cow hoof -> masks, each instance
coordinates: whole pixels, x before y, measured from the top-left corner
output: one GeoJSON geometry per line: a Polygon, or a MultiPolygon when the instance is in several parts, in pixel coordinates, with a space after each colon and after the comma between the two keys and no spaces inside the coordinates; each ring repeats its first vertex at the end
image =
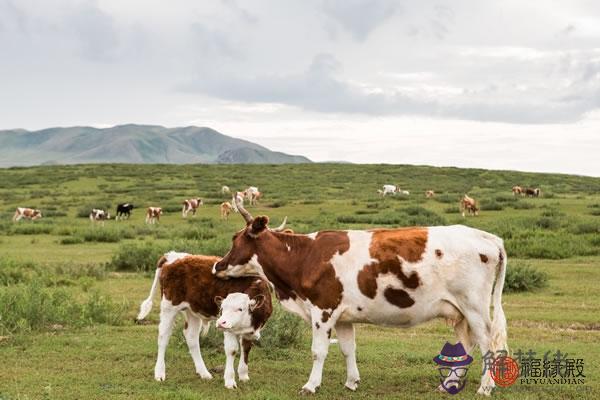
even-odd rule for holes
{"type": "Polygon", "coordinates": [[[239,381],[246,382],[250,380],[249,376],[247,375],[240,375],[239,377],[239,381]]]}
{"type": "Polygon", "coordinates": [[[486,387],[480,386],[477,392],[478,395],[488,396],[487,397],[491,396],[492,388],[493,387],[486,387]]]}
{"type": "Polygon", "coordinates": [[[155,380],[159,382],[161,382],[165,381],[166,378],[164,373],[160,374],[155,374],[155,380]]]}
{"type": "Polygon", "coordinates": [[[311,390],[311,389],[305,386],[299,392],[299,394],[304,396],[311,395],[315,393],[315,390],[311,390]]]}
{"type": "Polygon", "coordinates": [[[203,373],[197,372],[197,374],[200,378],[205,380],[209,380],[213,379],[213,376],[207,371],[205,372],[201,372],[203,373]]]}
{"type": "Polygon", "coordinates": [[[360,380],[358,379],[353,381],[347,382],[345,383],[345,387],[350,390],[352,391],[356,391],[358,389],[358,385],[360,382],[360,380]]]}
{"type": "Polygon", "coordinates": [[[237,385],[235,381],[231,381],[229,382],[225,382],[225,387],[228,389],[236,389],[237,387],[237,385]]]}

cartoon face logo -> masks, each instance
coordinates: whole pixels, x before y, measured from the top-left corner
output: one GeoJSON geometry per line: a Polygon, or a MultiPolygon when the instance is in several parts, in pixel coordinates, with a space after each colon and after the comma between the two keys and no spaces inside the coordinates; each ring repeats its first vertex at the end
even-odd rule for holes
{"type": "Polygon", "coordinates": [[[472,363],[473,358],[467,354],[462,344],[459,342],[454,345],[446,342],[441,351],[433,360],[438,366],[441,386],[447,393],[454,394],[458,393],[465,387],[468,370],[468,365],[472,363]]]}

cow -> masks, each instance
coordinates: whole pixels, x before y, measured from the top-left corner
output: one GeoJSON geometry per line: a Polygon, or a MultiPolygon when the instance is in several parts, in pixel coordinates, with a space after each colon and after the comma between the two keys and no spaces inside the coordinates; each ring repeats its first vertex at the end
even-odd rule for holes
{"type": "Polygon", "coordinates": [[[233,206],[228,202],[222,202],[220,206],[220,211],[221,219],[229,220],[228,219],[228,217],[232,210],[233,210],[233,206]]]}
{"type": "Polygon", "coordinates": [[[222,185],[221,192],[223,194],[230,194],[231,192],[229,187],[224,185],[223,187],[222,185]]]}
{"type": "Polygon", "coordinates": [[[463,218],[464,217],[466,212],[470,215],[478,216],[479,209],[476,204],[476,201],[472,198],[465,194],[463,198],[460,201],[460,209],[462,213],[463,218]]]}
{"type": "Polygon", "coordinates": [[[195,255],[184,253],[169,252],[159,259],[149,297],[141,304],[137,321],[143,320],[151,311],[153,298],[159,281],[161,288],[160,318],[158,340],[158,354],[154,374],[156,381],[164,381],[166,377],[165,364],[165,353],[177,314],[182,313],[185,319],[184,335],[198,375],[203,379],[213,379],[200,354],[199,337],[201,330],[206,334],[212,321],[217,320],[216,327],[224,332],[224,348],[226,355],[226,362],[224,374],[225,387],[231,389],[236,388],[234,366],[235,356],[238,352],[238,342],[241,346],[240,358],[237,371],[240,381],[248,381],[248,356],[254,341],[260,338],[260,332],[272,313],[271,297],[268,282],[261,278],[254,277],[226,280],[216,278],[211,272],[213,264],[218,261],[219,257],[195,255]]]}
{"type": "MultiPolygon", "coordinates": [[[[238,208],[246,223],[245,227],[234,235],[231,249],[212,269],[217,277],[263,276],[271,282],[283,307],[299,315],[311,325],[313,366],[309,379],[300,392],[307,394],[314,393],[321,384],[324,362],[328,352],[329,338],[334,328],[347,366],[346,387],[353,391],[357,389],[360,378],[356,363],[354,323],[367,323],[408,327],[439,317],[451,321],[458,338],[470,353],[477,344],[484,355],[490,350],[493,354],[507,348],[506,320],[501,302],[507,259],[502,239],[489,233],[462,225],[390,229],[323,231],[306,234],[285,234],[268,229],[269,218],[265,216],[254,217],[238,203],[238,208]],[[490,318],[490,305],[493,301],[493,322],[490,318]]],[[[489,395],[495,385],[489,370],[482,378],[478,393],[489,395]]]]}
{"type": "Polygon", "coordinates": [[[408,196],[410,195],[410,192],[406,190],[400,190],[399,192],[401,195],[408,196]]]}
{"type": "Polygon", "coordinates": [[[399,186],[387,184],[385,185],[383,185],[383,190],[378,190],[378,193],[382,196],[387,196],[385,195],[390,194],[394,195],[400,190],[399,186]]]}
{"type": "Polygon", "coordinates": [[[525,196],[528,197],[539,197],[541,194],[541,192],[539,188],[525,188],[524,191],[525,196]]]}
{"type": "Polygon", "coordinates": [[[250,205],[255,205],[260,197],[262,196],[262,194],[258,189],[257,187],[250,186],[243,193],[245,198],[248,200],[250,205]]]}
{"type": "Polygon", "coordinates": [[[517,185],[518,186],[513,186],[512,190],[513,196],[519,195],[523,195],[524,193],[524,191],[522,187],[517,185]]]}
{"type": "Polygon", "coordinates": [[[148,207],[147,209],[146,216],[145,220],[146,224],[154,224],[160,220],[160,216],[164,213],[163,212],[162,208],[158,207],[148,207]]]}
{"type": "Polygon", "coordinates": [[[100,223],[103,227],[104,225],[106,220],[108,220],[111,218],[109,213],[104,210],[100,209],[92,209],[92,210],[89,215],[89,218],[92,223],[100,223]]]}
{"type": "Polygon", "coordinates": [[[435,192],[432,190],[427,190],[425,193],[426,198],[433,198],[435,196],[435,192]]]}
{"type": "Polygon", "coordinates": [[[42,218],[42,214],[40,210],[28,208],[18,207],[15,212],[12,219],[14,223],[24,218],[29,219],[33,221],[37,219],[42,218]]]}
{"type": "Polygon", "coordinates": [[[183,201],[182,213],[182,217],[185,218],[187,217],[190,211],[191,211],[194,217],[199,206],[203,205],[203,202],[201,198],[194,198],[192,199],[188,199],[183,201]]]}
{"type": "Polygon", "coordinates": [[[122,220],[126,218],[129,219],[131,215],[131,211],[133,210],[134,206],[133,204],[129,203],[122,203],[117,205],[115,220],[119,220],[120,219],[122,220]]]}

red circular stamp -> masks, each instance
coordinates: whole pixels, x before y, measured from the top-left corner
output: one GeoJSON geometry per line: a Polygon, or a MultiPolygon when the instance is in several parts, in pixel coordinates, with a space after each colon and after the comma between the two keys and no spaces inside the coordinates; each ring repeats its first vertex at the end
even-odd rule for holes
{"type": "Polygon", "coordinates": [[[519,367],[516,361],[508,356],[497,358],[493,363],[490,369],[491,375],[496,384],[501,387],[507,387],[513,384],[517,379],[519,375],[519,367]]]}

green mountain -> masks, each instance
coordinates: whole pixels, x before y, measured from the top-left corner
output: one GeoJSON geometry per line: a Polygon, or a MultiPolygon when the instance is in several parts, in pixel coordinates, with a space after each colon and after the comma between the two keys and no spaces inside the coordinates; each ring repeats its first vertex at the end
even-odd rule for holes
{"type": "Polygon", "coordinates": [[[160,163],[179,164],[202,163],[311,163],[309,159],[305,157],[276,152],[254,143],[224,135],[210,128],[192,126],[176,128],[167,128],[160,126],[127,124],[103,129],[88,127],[52,128],[36,131],[29,131],[20,129],[0,131],[0,167],[48,164],[113,163],[160,163]]]}

